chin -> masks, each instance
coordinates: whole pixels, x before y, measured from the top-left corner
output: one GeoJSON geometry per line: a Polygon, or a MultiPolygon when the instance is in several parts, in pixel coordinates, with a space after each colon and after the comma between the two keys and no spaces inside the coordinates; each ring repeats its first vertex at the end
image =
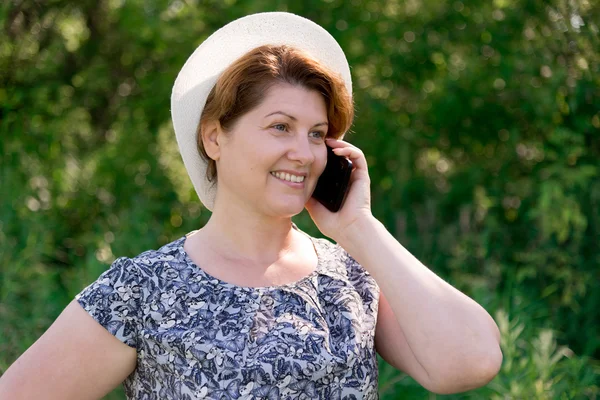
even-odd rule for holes
{"type": "Polygon", "coordinates": [[[287,202],[283,201],[273,205],[269,207],[272,214],[283,217],[292,217],[301,213],[304,209],[305,202],[298,201],[297,199],[293,201],[289,201],[287,202]]]}

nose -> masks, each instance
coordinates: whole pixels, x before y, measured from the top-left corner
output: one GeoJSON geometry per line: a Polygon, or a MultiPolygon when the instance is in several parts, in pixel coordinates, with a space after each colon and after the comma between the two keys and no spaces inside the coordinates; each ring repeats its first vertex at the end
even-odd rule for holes
{"type": "Polygon", "coordinates": [[[305,137],[300,137],[295,140],[292,148],[288,152],[288,157],[290,160],[297,161],[301,165],[308,165],[314,162],[315,158],[315,153],[314,155],[315,148],[314,144],[310,144],[308,136],[300,135],[305,137]]]}

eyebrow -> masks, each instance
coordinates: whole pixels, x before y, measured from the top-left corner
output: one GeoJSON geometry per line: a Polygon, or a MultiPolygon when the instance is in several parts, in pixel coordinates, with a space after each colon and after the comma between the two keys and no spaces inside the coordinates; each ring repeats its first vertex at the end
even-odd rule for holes
{"type": "MultiPolygon", "coordinates": [[[[275,111],[265,116],[265,118],[276,114],[280,114],[285,116],[289,118],[294,121],[297,121],[297,118],[282,111],[275,111]]],[[[329,124],[326,122],[320,122],[322,123],[318,123],[313,126],[314,127],[325,125],[327,126],[329,124]]]]}

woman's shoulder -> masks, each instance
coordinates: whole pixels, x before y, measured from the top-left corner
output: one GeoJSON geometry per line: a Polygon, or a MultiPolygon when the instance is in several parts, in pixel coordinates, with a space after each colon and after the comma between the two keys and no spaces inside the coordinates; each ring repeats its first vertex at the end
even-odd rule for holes
{"type": "Polygon", "coordinates": [[[322,272],[332,278],[341,280],[353,287],[363,300],[364,304],[376,310],[377,307],[380,289],[376,281],[366,269],[340,245],[324,238],[312,238],[319,254],[319,258],[322,265],[322,272]]]}
{"type": "Polygon", "coordinates": [[[181,254],[181,247],[185,237],[181,237],[154,249],[149,249],[144,251],[133,257],[134,262],[150,265],[162,262],[175,260],[180,258],[181,254]]]}
{"type": "Polygon", "coordinates": [[[321,261],[325,263],[330,268],[335,267],[339,270],[341,269],[348,278],[357,279],[361,277],[370,277],[370,273],[340,245],[325,238],[318,238],[310,236],[311,237],[319,255],[321,261]]]}
{"type": "Polygon", "coordinates": [[[182,243],[186,237],[181,237],[154,249],[145,250],[138,254],[130,257],[124,256],[117,258],[113,263],[113,267],[118,266],[125,266],[129,272],[136,275],[141,279],[155,276],[160,274],[166,264],[179,264],[185,261],[181,251],[182,243]]]}
{"type": "Polygon", "coordinates": [[[331,259],[346,261],[352,258],[348,252],[340,245],[332,241],[327,238],[310,236],[309,235],[315,246],[317,251],[322,256],[331,259]]]}

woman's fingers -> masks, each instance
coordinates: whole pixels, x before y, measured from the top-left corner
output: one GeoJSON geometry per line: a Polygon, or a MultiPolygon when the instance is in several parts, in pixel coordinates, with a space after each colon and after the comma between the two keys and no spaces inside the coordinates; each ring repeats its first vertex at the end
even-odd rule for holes
{"type": "Polygon", "coordinates": [[[340,156],[344,156],[351,160],[356,167],[360,169],[367,169],[366,159],[362,151],[356,147],[351,145],[343,147],[335,147],[331,146],[335,154],[340,156]]]}
{"type": "Polygon", "coordinates": [[[345,141],[331,138],[326,138],[326,142],[327,146],[328,146],[335,149],[336,148],[340,148],[351,147],[355,148],[357,147],[345,141]]]}

